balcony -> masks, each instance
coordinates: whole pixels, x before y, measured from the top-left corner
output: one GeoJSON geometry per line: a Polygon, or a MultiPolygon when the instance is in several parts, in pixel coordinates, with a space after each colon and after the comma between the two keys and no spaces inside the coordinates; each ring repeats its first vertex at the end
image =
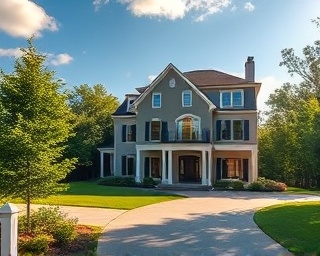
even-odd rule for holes
{"type": "Polygon", "coordinates": [[[175,130],[171,130],[163,134],[161,142],[164,143],[210,143],[210,134],[211,134],[209,129],[202,129],[202,131],[198,133],[179,133],[175,130]]]}

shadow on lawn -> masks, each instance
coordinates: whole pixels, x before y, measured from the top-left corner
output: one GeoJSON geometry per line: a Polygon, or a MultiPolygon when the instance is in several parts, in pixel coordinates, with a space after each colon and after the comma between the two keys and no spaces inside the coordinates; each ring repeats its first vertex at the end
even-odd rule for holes
{"type": "Polygon", "coordinates": [[[192,256],[197,255],[201,256],[216,255],[292,255],[262,232],[252,220],[253,215],[253,211],[235,211],[216,214],[188,214],[185,219],[163,219],[159,224],[149,225],[130,225],[105,232],[100,239],[98,247],[98,255],[137,256],[144,256],[149,255],[160,256],[192,256]]]}

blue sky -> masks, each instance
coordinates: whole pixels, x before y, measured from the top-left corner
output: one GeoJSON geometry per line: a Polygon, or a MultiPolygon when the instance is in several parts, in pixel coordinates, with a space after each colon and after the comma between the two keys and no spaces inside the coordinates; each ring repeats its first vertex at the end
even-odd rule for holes
{"type": "Polygon", "coordinates": [[[0,68],[7,72],[12,72],[15,57],[19,56],[19,48],[27,46],[26,39],[34,34],[36,38],[34,43],[38,50],[48,55],[48,67],[56,72],[56,76],[65,80],[68,87],[77,86],[85,83],[92,85],[99,83],[103,84],[108,92],[123,100],[124,94],[136,92],[133,88],[149,84],[151,79],[162,71],[171,62],[182,72],[199,69],[213,69],[244,77],[244,62],[248,56],[254,56],[256,67],[256,82],[263,82],[259,100],[259,109],[265,108],[263,103],[271,92],[285,82],[292,80],[284,67],[279,67],[282,49],[293,47],[299,55],[303,47],[319,38],[319,31],[310,21],[320,15],[320,0],[278,0],[274,1],[264,0],[112,0],[33,0],[0,0],[0,68]]]}

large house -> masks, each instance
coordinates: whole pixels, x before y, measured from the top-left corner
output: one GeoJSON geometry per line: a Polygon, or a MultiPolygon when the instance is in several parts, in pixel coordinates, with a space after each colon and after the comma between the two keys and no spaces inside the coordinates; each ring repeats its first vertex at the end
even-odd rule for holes
{"type": "Polygon", "coordinates": [[[125,100],[113,115],[114,125],[114,147],[99,148],[101,156],[101,177],[109,175],[135,177],[136,182],[140,182],[146,177],[157,179],[163,184],[194,183],[209,186],[221,179],[240,179],[249,183],[257,179],[258,162],[257,157],[257,97],[262,83],[255,83],[254,64],[253,57],[248,57],[245,66],[245,79],[214,70],[197,70],[183,73],[170,63],[148,86],[136,88],[138,94],[127,94],[125,100]]]}

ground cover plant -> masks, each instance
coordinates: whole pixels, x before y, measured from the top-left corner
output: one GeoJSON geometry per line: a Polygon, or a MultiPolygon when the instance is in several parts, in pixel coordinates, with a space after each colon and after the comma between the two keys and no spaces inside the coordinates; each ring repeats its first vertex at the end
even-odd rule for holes
{"type": "Polygon", "coordinates": [[[320,202],[299,202],[291,203],[272,206],[264,208],[255,213],[254,219],[257,224],[266,234],[286,248],[297,255],[320,255],[319,231],[320,229],[320,202]]]}
{"type": "MultiPolygon", "coordinates": [[[[98,185],[99,181],[100,180],[94,181],[74,182],[70,183],[70,187],[67,191],[54,196],[51,196],[47,198],[32,201],[32,203],[40,204],[59,205],[79,206],[90,207],[112,208],[115,209],[132,209],[143,206],[156,203],[183,198],[183,196],[176,195],[163,192],[140,188],[116,187],[98,185]]],[[[12,202],[18,203],[19,199],[12,202]]]]}

